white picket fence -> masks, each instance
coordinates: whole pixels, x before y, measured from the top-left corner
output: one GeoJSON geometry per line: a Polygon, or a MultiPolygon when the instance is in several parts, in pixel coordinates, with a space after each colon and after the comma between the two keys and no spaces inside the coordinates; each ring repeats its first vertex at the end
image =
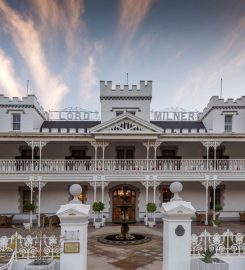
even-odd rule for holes
{"type": "Polygon", "coordinates": [[[208,249],[208,248],[213,251],[214,251],[216,256],[229,256],[233,255],[238,256],[244,256],[245,254],[245,235],[241,233],[235,233],[231,232],[229,229],[221,234],[216,233],[212,235],[206,230],[199,235],[195,234],[192,234],[191,247],[191,255],[194,256],[200,256],[202,252],[208,249]]]}
{"type": "Polygon", "coordinates": [[[35,236],[28,235],[26,236],[22,236],[16,233],[10,237],[4,236],[0,236],[0,253],[15,253],[14,258],[17,259],[45,258],[52,258],[59,257],[61,252],[61,238],[54,235],[49,236],[45,235],[35,236]]]}

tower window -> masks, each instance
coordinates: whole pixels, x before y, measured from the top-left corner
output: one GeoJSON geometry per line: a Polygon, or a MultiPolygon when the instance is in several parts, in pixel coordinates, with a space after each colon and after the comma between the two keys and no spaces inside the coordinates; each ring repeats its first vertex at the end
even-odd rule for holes
{"type": "Polygon", "coordinates": [[[13,113],[12,116],[12,126],[13,130],[20,130],[21,128],[21,114],[17,113],[13,113]]]}
{"type": "Polygon", "coordinates": [[[225,115],[225,117],[224,128],[225,132],[232,132],[232,115],[225,115]]]}

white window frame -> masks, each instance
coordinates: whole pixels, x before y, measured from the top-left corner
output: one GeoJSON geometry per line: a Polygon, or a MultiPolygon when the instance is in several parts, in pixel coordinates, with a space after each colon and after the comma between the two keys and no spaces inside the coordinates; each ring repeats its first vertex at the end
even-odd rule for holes
{"type": "Polygon", "coordinates": [[[232,132],[233,117],[233,114],[225,114],[224,117],[224,132],[232,132]],[[227,116],[231,117],[231,122],[226,122],[226,118],[227,116]]]}
{"type": "Polygon", "coordinates": [[[21,113],[12,113],[12,130],[15,131],[20,131],[21,129],[21,113]],[[15,115],[18,115],[19,117],[19,121],[15,121],[14,119],[15,115]],[[16,125],[19,125],[19,128],[18,129],[14,127],[16,127],[16,125]]]}

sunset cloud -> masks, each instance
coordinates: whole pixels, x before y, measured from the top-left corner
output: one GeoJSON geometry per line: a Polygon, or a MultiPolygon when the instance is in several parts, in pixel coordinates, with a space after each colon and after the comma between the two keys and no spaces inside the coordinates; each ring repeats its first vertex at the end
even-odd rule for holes
{"type": "Polygon", "coordinates": [[[0,48],[0,87],[1,91],[3,91],[6,96],[13,97],[19,97],[23,95],[24,94],[23,87],[20,83],[16,76],[14,68],[14,65],[11,59],[6,55],[4,51],[0,48]]]}
{"type": "Polygon", "coordinates": [[[36,87],[36,92],[41,101],[44,105],[45,109],[58,108],[60,106],[62,99],[68,90],[66,84],[64,84],[59,76],[53,74],[49,67],[45,57],[44,49],[41,42],[40,37],[40,33],[36,29],[33,20],[30,18],[25,18],[20,15],[17,11],[15,11],[2,0],[0,0],[0,12],[5,20],[7,28],[13,40],[15,45],[30,71],[36,87]]]}
{"type": "Polygon", "coordinates": [[[149,11],[152,4],[152,0],[143,0],[139,1],[131,0],[120,0],[120,6],[119,31],[122,38],[125,38],[129,40],[133,37],[140,24],[144,19],[149,11]]]}
{"type": "Polygon", "coordinates": [[[30,5],[37,17],[40,21],[39,26],[40,30],[46,37],[47,33],[51,36],[62,33],[65,39],[67,47],[72,51],[76,46],[76,38],[84,27],[84,23],[81,19],[82,13],[83,15],[85,9],[83,0],[62,0],[64,1],[56,0],[45,0],[39,1],[29,0],[30,5]]]}
{"type": "Polygon", "coordinates": [[[96,69],[95,60],[93,55],[90,55],[88,58],[87,64],[82,68],[81,73],[81,96],[82,96],[84,101],[89,102],[91,102],[91,100],[94,95],[93,91],[93,87],[97,84],[97,79],[95,73],[96,69]]]}

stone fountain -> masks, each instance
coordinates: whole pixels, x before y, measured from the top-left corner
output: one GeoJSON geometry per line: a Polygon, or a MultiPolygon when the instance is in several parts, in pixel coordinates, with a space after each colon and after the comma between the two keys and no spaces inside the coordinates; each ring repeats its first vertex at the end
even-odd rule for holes
{"type": "Polygon", "coordinates": [[[98,241],[107,244],[119,245],[140,244],[145,243],[151,240],[151,238],[150,237],[146,235],[140,234],[129,233],[129,225],[132,224],[136,223],[136,220],[130,220],[129,215],[129,209],[132,208],[132,204],[131,206],[128,201],[131,195],[127,185],[124,185],[119,193],[119,195],[122,201],[121,205],[117,206],[117,207],[121,209],[121,216],[120,214],[121,219],[113,223],[118,224],[122,225],[121,226],[120,234],[116,234],[104,235],[98,238],[98,241]]]}

